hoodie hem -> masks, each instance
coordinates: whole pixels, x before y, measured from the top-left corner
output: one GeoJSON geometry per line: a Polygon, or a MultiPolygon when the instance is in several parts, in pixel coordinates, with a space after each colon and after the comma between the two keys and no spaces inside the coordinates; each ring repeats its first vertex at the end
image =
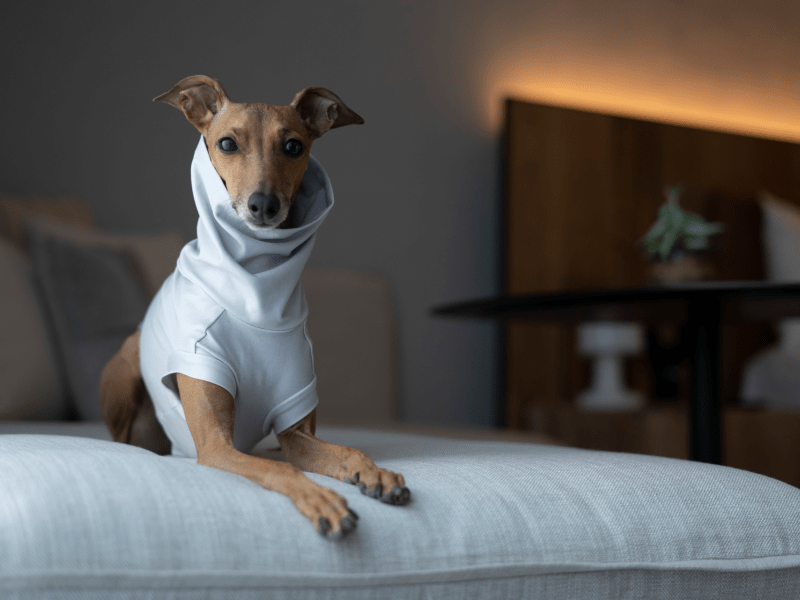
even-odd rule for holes
{"type": "Polygon", "coordinates": [[[318,398],[316,392],[316,375],[307,386],[297,393],[281,403],[270,411],[265,419],[262,430],[265,436],[269,434],[272,429],[276,434],[280,433],[298,422],[313,411],[316,407],[318,403],[318,398]]]}

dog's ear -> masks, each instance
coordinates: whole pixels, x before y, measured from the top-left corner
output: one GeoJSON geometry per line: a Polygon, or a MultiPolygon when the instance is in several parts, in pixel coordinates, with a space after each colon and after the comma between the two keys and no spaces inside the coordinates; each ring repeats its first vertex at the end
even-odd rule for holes
{"type": "Polygon", "coordinates": [[[183,111],[187,119],[204,135],[208,126],[216,114],[229,100],[220,82],[216,80],[203,75],[189,76],[182,80],[169,91],[155,98],[153,102],[164,102],[183,111]]]}
{"type": "Polygon", "coordinates": [[[291,104],[304,122],[309,132],[314,138],[318,138],[330,129],[353,124],[363,124],[364,120],[344,104],[340,98],[330,91],[321,87],[308,87],[298,93],[291,104]]]}

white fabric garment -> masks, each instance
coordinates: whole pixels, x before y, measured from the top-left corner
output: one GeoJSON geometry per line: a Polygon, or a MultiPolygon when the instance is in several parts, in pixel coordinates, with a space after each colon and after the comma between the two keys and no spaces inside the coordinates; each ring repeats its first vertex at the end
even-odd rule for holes
{"type": "Polygon", "coordinates": [[[196,451],[177,392],[175,374],[179,373],[224,387],[235,398],[234,446],[246,452],[272,431],[281,432],[312,411],[317,402],[312,349],[305,328],[307,305],[299,278],[314,245],[315,233],[334,203],[330,181],[319,163],[311,156],[293,208],[296,228],[255,232],[237,216],[223,182],[212,165],[205,142],[201,136],[191,166],[192,186],[199,217],[197,239],[183,247],[175,271],[165,282],[148,309],[141,328],[140,359],[143,378],[155,406],[156,413],[173,445],[173,454],[196,457],[196,451]]]}

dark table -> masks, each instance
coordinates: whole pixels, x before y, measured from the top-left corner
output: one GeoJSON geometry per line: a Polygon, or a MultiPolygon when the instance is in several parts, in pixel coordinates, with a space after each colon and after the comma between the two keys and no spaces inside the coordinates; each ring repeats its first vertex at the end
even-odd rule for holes
{"type": "Polygon", "coordinates": [[[767,321],[800,316],[800,283],[775,283],[760,281],[721,282],[703,282],[664,286],[576,290],[528,295],[508,295],[435,307],[432,312],[437,316],[513,320],[560,321],[575,323],[586,320],[638,321],[648,323],[671,322],[684,323],[690,351],[691,373],[690,409],[689,421],[690,459],[717,464],[722,464],[722,442],[719,382],[720,378],[720,330],[722,322],[767,321]]]}

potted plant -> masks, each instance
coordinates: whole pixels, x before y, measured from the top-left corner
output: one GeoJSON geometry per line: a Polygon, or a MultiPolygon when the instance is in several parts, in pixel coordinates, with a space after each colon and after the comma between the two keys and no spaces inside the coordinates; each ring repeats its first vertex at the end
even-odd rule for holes
{"type": "Polygon", "coordinates": [[[660,207],[657,219],[645,235],[641,242],[651,261],[650,272],[650,283],[666,285],[689,281],[699,281],[711,278],[711,267],[703,253],[709,246],[709,237],[722,231],[722,223],[708,223],[699,215],[683,210],[679,205],[679,199],[683,191],[683,186],[665,187],[666,202],[660,207]]]}

